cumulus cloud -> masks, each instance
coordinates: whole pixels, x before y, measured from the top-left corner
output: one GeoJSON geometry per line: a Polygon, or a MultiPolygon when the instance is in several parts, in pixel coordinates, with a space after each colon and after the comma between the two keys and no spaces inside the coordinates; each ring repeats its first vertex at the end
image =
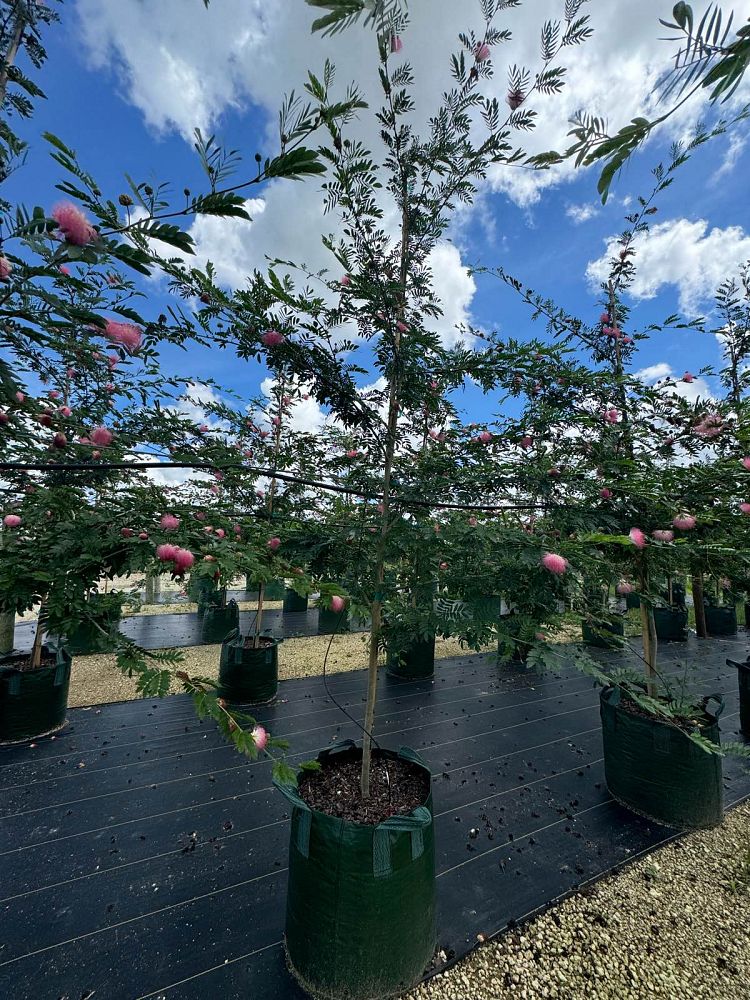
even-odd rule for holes
{"type": "Polygon", "coordinates": [[[565,211],[566,216],[572,220],[576,224],[580,224],[589,220],[598,214],[598,208],[594,205],[590,203],[584,203],[580,204],[568,204],[565,211]]]}
{"type": "Polygon", "coordinates": [[[681,380],[684,373],[677,373],[673,370],[672,366],[665,362],[659,362],[635,372],[635,377],[650,385],[655,385],[669,379],[674,380],[675,383],[671,391],[675,394],[683,397],[690,402],[694,402],[700,398],[706,400],[712,398],[710,386],[704,378],[694,377],[693,382],[685,382],[681,380]]]}
{"type": "MultiPolygon", "coordinates": [[[[693,221],[682,218],[656,224],[636,245],[636,278],[628,293],[637,299],[652,299],[666,286],[674,286],[678,291],[680,308],[684,313],[694,315],[711,300],[718,285],[726,279],[737,274],[739,266],[750,257],[750,236],[739,226],[709,228],[709,223],[702,219],[693,221]]],[[[595,291],[606,278],[609,270],[609,259],[618,253],[617,236],[607,238],[605,251],[601,257],[588,264],[586,273],[590,286],[595,291]]]]}

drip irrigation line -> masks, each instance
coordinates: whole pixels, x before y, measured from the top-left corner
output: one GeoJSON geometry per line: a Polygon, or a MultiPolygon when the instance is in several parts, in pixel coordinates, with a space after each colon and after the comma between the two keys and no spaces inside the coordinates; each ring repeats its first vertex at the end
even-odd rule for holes
{"type": "MultiPolygon", "coordinates": [[[[135,470],[180,468],[218,470],[214,463],[124,463],[93,464],[89,463],[24,463],[0,462],[0,472],[13,471],[36,471],[45,472],[78,471],[94,472],[113,470],[135,470]]],[[[445,510],[490,511],[509,511],[520,510],[529,511],[573,509],[580,511],[580,506],[566,503],[539,502],[531,504],[471,504],[449,503],[394,497],[391,501],[397,506],[445,510]]],[[[371,500],[382,501],[382,493],[375,493],[333,483],[329,483],[257,467],[239,465],[223,465],[220,469],[233,469],[261,476],[274,477],[290,483],[371,500]]],[[[591,512],[600,512],[599,508],[589,508],[591,512]]]]}

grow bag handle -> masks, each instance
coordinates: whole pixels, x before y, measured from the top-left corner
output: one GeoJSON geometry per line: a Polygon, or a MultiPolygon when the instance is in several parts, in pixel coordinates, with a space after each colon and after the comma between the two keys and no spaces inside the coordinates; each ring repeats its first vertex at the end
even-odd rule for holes
{"type": "Polygon", "coordinates": [[[745,668],[750,670],[750,657],[745,661],[735,661],[731,659],[726,659],[726,664],[740,669],[745,668]]]}
{"type": "Polygon", "coordinates": [[[716,720],[718,720],[724,709],[725,703],[723,695],[719,693],[715,693],[705,697],[704,703],[704,711],[716,720]],[[708,706],[711,701],[716,702],[717,706],[716,711],[711,711],[708,706]]]}
{"type": "Polygon", "coordinates": [[[373,874],[375,878],[385,878],[392,874],[393,870],[391,852],[391,833],[409,833],[411,841],[411,855],[412,861],[417,860],[424,853],[424,840],[423,831],[432,824],[432,813],[424,806],[418,806],[407,816],[393,816],[386,820],[375,828],[373,836],[373,874]]]}
{"type": "Polygon", "coordinates": [[[225,637],[222,642],[222,644],[229,644],[231,640],[239,638],[240,632],[239,627],[234,627],[225,637]]]}
{"type": "Polygon", "coordinates": [[[425,761],[419,753],[408,747],[403,746],[398,749],[398,757],[417,764],[429,770],[425,761]]]}

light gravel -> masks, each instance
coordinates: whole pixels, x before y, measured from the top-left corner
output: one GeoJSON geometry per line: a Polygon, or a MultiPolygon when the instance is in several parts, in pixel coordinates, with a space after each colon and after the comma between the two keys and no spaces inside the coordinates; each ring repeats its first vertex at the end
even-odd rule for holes
{"type": "MultiPolygon", "coordinates": [[[[327,653],[326,674],[364,669],[367,661],[367,632],[336,635],[331,643],[331,635],[301,637],[285,640],[279,644],[279,679],[320,676],[327,653]]],[[[69,697],[69,707],[89,706],[137,698],[136,679],[123,676],[116,667],[116,658],[114,653],[74,657],[69,697]]],[[[214,678],[218,676],[221,645],[187,647],[182,649],[183,661],[180,668],[191,674],[214,678]]],[[[437,639],[435,659],[468,654],[455,639],[443,640],[437,639]]],[[[179,685],[174,685],[174,691],[179,691],[179,685]]]]}
{"type": "Polygon", "coordinates": [[[456,966],[404,996],[403,1000],[660,1000],[750,1000],[750,802],[729,813],[721,827],[682,838],[565,901],[518,930],[511,931],[484,945],[456,966]]]}

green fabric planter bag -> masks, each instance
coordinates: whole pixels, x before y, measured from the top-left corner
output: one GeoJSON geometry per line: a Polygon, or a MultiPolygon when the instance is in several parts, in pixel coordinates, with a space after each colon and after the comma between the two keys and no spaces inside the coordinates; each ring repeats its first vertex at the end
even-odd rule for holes
{"type": "Polygon", "coordinates": [[[727,664],[738,669],[739,692],[740,708],[740,728],[742,733],[746,736],[750,737],[750,658],[744,662],[734,661],[730,659],[725,660],[727,664]]]}
{"type": "Polygon", "coordinates": [[[708,604],[705,608],[706,629],[710,636],[729,635],[737,634],[737,622],[736,607],[727,605],[717,606],[708,604]]]}
{"type": "MultiPolygon", "coordinates": [[[[436,922],[434,832],[431,790],[424,803],[405,816],[395,816],[376,826],[355,823],[311,809],[299,796],[294,786],[274,782],[292,805],[285,943],[288,962],[294,976],[310,995],[331,1000],[377,1000],[398,995],[420,981],[436,950],[436,922]]],[[[323,767],[339,754],[361,759],[361,751],[350,740],[322,752],[317,758],[323,767]]],[[[429,782],[429,769],[415,752],[403,747],[398,752],[378,751],[383,756],[409,761],[423,769],[429,782]]]]}
{"type": "Polygon", "coordinates": [[[387,671],[388,675],[395,678],[409,680],[433,677],[434,671],[435,648],[435,635],[427,639],[414,640],[406,649],[396,652],[388,652],[387,671]]]}
{"type": "Polygon", "coordinates": [[[654,607],[653,611],[657,640],[667,642],[688,640],[688,614],[687,609],[667,607],[654,607]]]}
{"type": "Polygon", "coordinates": [[[308,598],[300,596],[297,592],[290,588],[286,588],[283,600],[283,612],[288,613],[298,613],[307,612],[308,608],[308,598]]]}
{"type": "Polygon", "coordinates": [[[319,635],[342,633],[349,632],[351,626],[348,609],[343,612],[336,612],[326,608],[321,607],[319,611],[317,631],[319,635]]]}
{"type": "Polygon", "coordinates": [[[201,624],[201,642],[205,644],[221,643],[234,630],[239,630],[239,609],[237,603],[231,599],[224,607],[211,605],[206,607],[201,624]]]}
{"type": "Polygon", "coordinates": [[[212,578],[204,576],[191,576],[189,580],[187,590],[190,600],[197,603],[200,610],[205,610],[205,607],[214,603],[214,598],[218,596],[218,591],[215,582],[212,578]]]}
{"type": "Polygon", "coordinates": [[[246,645],[246,639],[237,629],[224,638],[222,645],[219,672],[219,695],[229,702],[259,704],[271,701],[276,696],[278,685],[278,642],[265,636],[261,636],[261,644],[257,649],[246,645]]]}
{"type": "Polygon", "coordinates": [[[62,647],[55,649],[44,645],[42,653],[55,656],[55,664],[30,671],[22,671],[12,665],[14,660],[18,661],[18,653],[0,657],[0,743],[21,741],[41,736],[59,729],[65,724],[72,659],[68,651],[62,647]]]}
{"type": "Polygon", "coordinates": [[[627,609],[636,609],[640,608],[640,598],[639,594],[634,592],[630,592],[625,595],[627,609]]]}
{"type": "Polygon", "coordinates": [[[746,628],[750,629],[750,602],[744,602],[744,622],[746,628]]]}
{"type": "Polygon", "coordinates": [[[122,608],[121,604],[109,605],[103,602],[97,602],[95,597],[89,603],[89,609],[92,616],[96,621],[86,620],[81,621],[68,635],[65,640],[65,647],[71,656],[92,654],[112,651],[115,647],[119,627],[122,617],[122,608]]]}
{"type": "Polygon", "coordinates": [[[584,643],[599,648],[609,649],[622,648],[623,643],[617,637],[624,638],[624,623],[620,621],[611,623],[603,621],[590,622],[583,619],[582,624],[582,635],[584,643]]]}
{"type": "MultiPolygon", "coordinates": [[[[722,758],[702,750],[679,728],[654,718],[637,715],[620,707],[620,688],[608,687],[601,692],[600,701],[606,782],[612,797],[628,809],[659,824],[683,830],[713,827],[721,823],[723,814],[722,758]]],[[[705,708],[708,723],[700,730],[706,738],[718,744],[720,740],[718,718],[724,708],[721,695],[712,695],[707,701],[717,701],[718,708],[714,713],[705,708]]]]}

